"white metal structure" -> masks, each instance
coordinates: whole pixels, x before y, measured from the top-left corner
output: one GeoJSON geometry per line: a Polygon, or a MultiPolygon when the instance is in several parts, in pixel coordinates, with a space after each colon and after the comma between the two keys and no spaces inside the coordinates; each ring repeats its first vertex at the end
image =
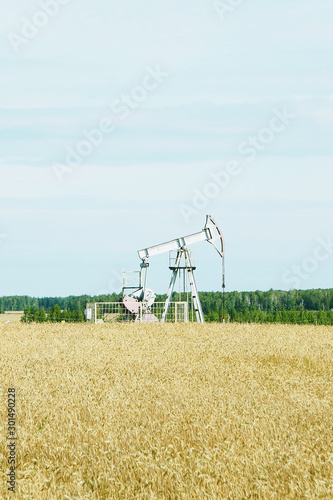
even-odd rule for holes
{"type": "Polygon", "coordinates": [[[200,242],[206,241],[213,245],[222,259],[222,287],[224,292],[225,284],[225,274],[224,261],[225,251],[223,235],[217,224],[211,216],[207,214],[205,227],[200,232],[185,236],[157,245],[146,248],[138,251],[138,254],[142,262],[140,267],[146,271],[143,288],[144,296],[147,282],[147,272],[149,265],[148,260],[151,256],[155,256],[167,252],[174,252],[174,257],[171,256],[172,265],[170,267],[172,274],[164,309],[160,322],[165,322],[167,317],[169,307],[177,278],[178,275],[181,280],[181,273],[183,270],[184,282],[189,282],[191,293],[192,303],[195,313],[197,322],[204,323],[204,317],[193,273],[195,269],[191,259],[191,253],[187,246],[200,242]]]}
{"type": "Polygon", "coordinates": [[[87,304],[86,315],[87,321],[98,323],[103,322],[168,322],[189,322],[189,304],[191,305],[192,321],[194,320],[194,314],[197,322],[204,323],[204,317],[194,277],[195,266],[192,249],[187,248],[192,244],[206,241],[213,245],[222,259],[222,287],[224,293],[225,285],[225,277],[224,260],[225,250],[222,232],[212,217],[207,214],[205,227],[199,232],[140,250],[138,254],[141,260],[140,271],[123,272],[123,294],[122,302],[99,303],[87,304]],[[159,254],[169,252],[169,268],[172,272],[171,278],[165,302],[155,302],[156,294],[147,287],[147,275],[149,266],[148,259],[159,254]],[[177,279],[179,277],[179,301],[171,301],[177,279]],[[182,286],[186,297],[186,301],[182,300],[182,286]]]}

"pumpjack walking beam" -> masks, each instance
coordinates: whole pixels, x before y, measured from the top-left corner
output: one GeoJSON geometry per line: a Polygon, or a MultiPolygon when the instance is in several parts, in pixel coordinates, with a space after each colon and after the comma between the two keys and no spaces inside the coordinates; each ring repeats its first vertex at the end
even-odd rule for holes
{"type": "Polygon", "coordinates": [[[202,231],[186,236],[174,239],[164,243],[146,248],[138,251],[139,258],[144,262],[150,257],[174,250],[181,250],[182,248],[201,241],[207,241],[212,244],[222,258],[224,258],[224,241],[222,232],[217,224],[211,216],[207,214],[205,227],[202,231]]]}

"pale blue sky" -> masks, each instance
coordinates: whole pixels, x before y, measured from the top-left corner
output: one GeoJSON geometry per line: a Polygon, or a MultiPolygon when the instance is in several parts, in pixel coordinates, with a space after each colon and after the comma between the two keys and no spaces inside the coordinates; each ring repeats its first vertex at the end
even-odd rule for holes
{"type": "MultiPolygon", "coordinates": [[[[12,0],[0,22],[1,89],[0,98],[0,246],[1,268],[0,294],[59,295],[120,291],[118,276],[123,270],[139,268],[138,249],[202,229],[207,212],[218,221],[226,237],[227,290],[288,289],[291,285],[284,276],[296,265],[303,266],[304,259],[312,258],[319,239],[333,238],[332,155],[333,99],[332,28],[333,4],[327,0],[278,1],[246,0],[223,15],[223,5],[210,0],[152,1],[61,0],[12,0]],[[113,123],[114,131],[103,134],[103,143],[96,146],[72,168],[65,156],[106,120],[113,123]],[[195,198],[211,188],[212,176],[226,169],[230,161],[237,162],[239,172],[223,187],[215,185],[215,195],[198,209],[195,198]],[[260,139],[255,155],[247,154],[249,137],[260,139]],[[269,132],[277,113],[288,117],[279,122],[279,131],[269,132]],[[128,94],[138,96],[120,109],[119,102],[128,94]],[[141,93],[149,74],[150,88],[141,93]],[[27,28],[29,21],[45,26],[27,28]],[[59,177],[59,164],[68,169],[59,177]],[[185,218],[184,206],[194,213],[185,218]]],[[[195,246],[198,262],[197,283],[200,290],[220,290],[220,264],[210,245],[195,246]]],[[[333,255],[329,255],[300,281],[299,288],[332,287],[333,255]]],[[[150,285],[158,292],[165,292],[169,282],[168,255],[151,262],[150,285]]]]}

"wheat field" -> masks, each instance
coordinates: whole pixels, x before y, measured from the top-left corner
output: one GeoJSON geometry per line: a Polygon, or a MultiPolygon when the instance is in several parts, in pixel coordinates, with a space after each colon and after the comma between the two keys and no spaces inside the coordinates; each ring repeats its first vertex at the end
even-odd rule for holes
{"type": "Polygon", "coordinates": [[[1,474],[0,497],[23,499],[148,499],[333,499],[333,328],[308,326],[214,324],[196,325],[146,325],[0,324],[1,364],[1,474]],[[17,477],[15,494],[7,492],[6,478],[8,453],[6,447],[7,390],[16,387],[17,435],[17,477]]]}

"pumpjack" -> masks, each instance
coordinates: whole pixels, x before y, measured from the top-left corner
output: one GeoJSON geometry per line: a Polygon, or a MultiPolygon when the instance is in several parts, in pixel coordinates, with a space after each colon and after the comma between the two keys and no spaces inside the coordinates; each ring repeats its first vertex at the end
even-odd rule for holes
{"type": "Polygon", "coordinates": [[[191,303],[197,323],[204,323],[204,317],[194,276],[194,272],[196,268],[194,264],[193,253],[189,247],[194,244],[199,242],[206,241],[214,247],[221,258],[222,262],[222,279],[223,301],[223,310],[224,308],[225,274],[225,248],[223,235],[221,230],[213,218],[207,214],[204,228],[199,232],[139,250],[138,254],[141,261],[139,274],[140,278],[139,286],[133,287],[126,286],[126,281],[124,281],[123,294],[123,304],[128,311],[134,315],[138,313],[141,306],[143,315],[142,320],[148,322],[158,321],[157,317],[150,311],[156,297],[155,293],[147,287],[147,279],[149,264],[149,258],[168,252],[169,252],[169,268],[171,271],[171,277],[166,299],[162,313],[161,322],[165,322],[177,279],[184,284],[184,292],[190,293],[191,299],[191,303]],[[127,292],[129,288],[136,289],[130,293],[127,292]]]}

